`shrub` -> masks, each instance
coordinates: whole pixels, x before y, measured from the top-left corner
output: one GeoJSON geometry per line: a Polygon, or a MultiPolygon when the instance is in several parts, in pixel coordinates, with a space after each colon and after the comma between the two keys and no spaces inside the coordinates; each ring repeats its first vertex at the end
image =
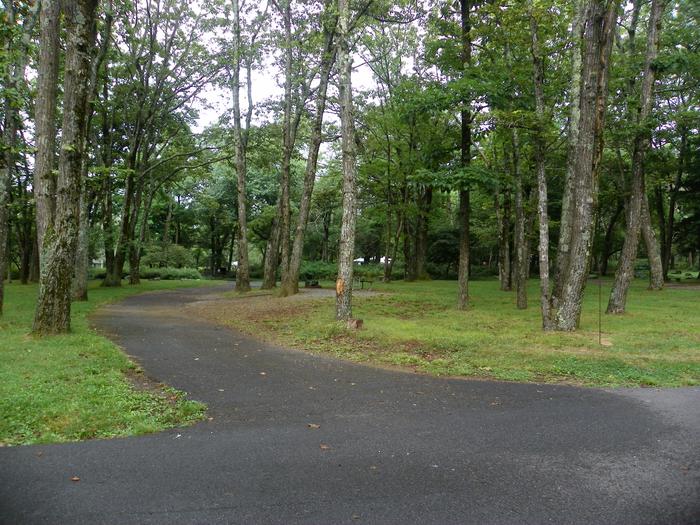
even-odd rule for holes
{"type": "Polygon", "coordinates": [[[161,268],[144,268],[140,270],[140,278],[145,279],[180,280],[185,279],[201,279],[202,277],[199,271],[193,268],[180,268],[165,267],[161,268]]]}
{"type": "Polygon", "coordinates": [[[192,268],[194,265],[194,257],[190,250],[180,245],[175,244],[156,242],[158,243],[152,243],[144,247],[144,253],[141,258],[141,266],[181,268],[192,268]]]}

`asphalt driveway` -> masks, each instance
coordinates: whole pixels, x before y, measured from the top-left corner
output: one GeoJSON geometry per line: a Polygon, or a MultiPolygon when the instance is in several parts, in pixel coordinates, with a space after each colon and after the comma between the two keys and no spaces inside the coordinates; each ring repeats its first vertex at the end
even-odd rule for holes
{"type": "Polygon", "coordinates": [[[446,379],[377,369],[268,345],[221,327],[189,317],[181,308],[188,303],[211,297],[217,291],[207,288],[136,296],[102,310],[95,322],[142,364],[148,374],[208,404],[212,420],[187,428],[141,437],[56,445],[0,448],[0,522],[8,524],[37,523],[198,523],[365,523],[508,524],[543,523],[700,524],[700,389],[608,391],[561,386],[446,379]]]}

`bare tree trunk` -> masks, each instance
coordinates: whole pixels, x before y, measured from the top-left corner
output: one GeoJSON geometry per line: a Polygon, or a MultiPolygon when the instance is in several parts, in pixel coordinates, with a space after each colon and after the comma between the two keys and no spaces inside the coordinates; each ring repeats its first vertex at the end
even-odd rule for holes
{"type": "Polygon", "coordinates": [[[342,192],[343,196],[341,230],[339,243],[338,274],[336,285],[336,320],[348,320],[352,318],[352,294],[353,284],[356,213],[356,150],[351,76],[352,72],[352,58],[350,52],[349,25],[350,19],[348,0],[338,0],[338,51],[340,102],[343,179],[342,192]]]}
{"type": "MultiPolygon", "coordinates": [[[[89,239],[88,234],[89,230],[88,215],[88,209],[86,192],[84,189],[80,196],[79,229],[77,247],[75,258],[74,276],[72,288],[72,294],[73,300],[80,301],[88,301],[88,272],[89,264],[88,243],[89,239]]],[[[83,173],[84,176],[86,169],[83,173]]]]}
{"type": "Polygon", "coordinates": [[[600,276],[606,276],[610,257],[612,253],[612,244],[615,225],[616,225],[620,215],[624,210],[624,205],[620,203],[611,217],[606,229],[606,233],[604,238],[601,256],[600,267],[600,276]]]}
{"type": "Polygon", "coordinates": [[[573,140],[569,154],[565,192],[565,213],[562,217],[560,241],[558,255],[558,272],[552,293],[551,330],[572,331],[578,327],[584,291],[588,275],[588,267],[592,240],[600,160],[602,156],[603,134],[606,107],[609,60],[619,5],[619,0],[587,0],[581,5],[583,11],[581,32],[574,35],[576,40],[582,39],[581,70],[574,71],[572,86],[580,85],[580,98],[572,108],[572,124],[576,122],[576,130],[569,135],[573,140]]]}
{"type": "Polygon", "coordinates": [[[568,159],[565,174],[560,222],[560,232],[556,258],[551,299],[552,303],[550,314],[554,317],[554,312],[558,307],[558,302],[563,293],[564,277],[570,258],[570,249],[571,221],[573,213],[571,206],[575,184],[572,179],[575,164],[572,160],[576,154],[576,147],[578,140],[581,114],[582,58],[584,21],[586,13],[586,0],[575,0],[574,15],[572,26],[572,79],[570,85],[568,105],[570,109],[568,125],[568,159]]]}
{"type": "Polygon", "coordinates": [[[44,236],[48,225],[52,223],[55,212],[56,182],[54,173],[55,159],[56,117],[58,70],[60,0],[42,0],[40,15],[39,57],[37,83],[37,94],[35,110],[36,145],[37,150],[35,162],[34,187],[38,243],[43,248],[44,236]]]}
{"type": "Polygon", "coordinates": [[[418,205],[418,218],[416,230],[415,255],[415,272],[416,278],[421,280],[430,279],[426,267],[428,243],[429,217],[432,205],[433,187],[426,187],[423,191],[418,194],[419,200],[418,205]]]}
{"type": "Polygon", "coordinates": [[[650,268],[650,277],[649,290],[662,290],[664,286],[663,266],[662,265],[660,248],[652,225],[647,195],[645,194],[642,199],[641,208],[641,222],[642,234],[646,247],[650,268]]]}
{"type": "MultiPolygon", "coordinates": [[[[468,188],[462,188],[459,192],[459,238],[458,292],[458,309],[463,310],[468,307],[469,299],[469,293],[468,289],[469,281],[470,249],[470,192],[468,188]]],[[[472,4],[470,0],[460,0],[461,44],[461,54],[463,66],[465,73],[471,62],[471,38],[470,34],[471,28],[469,12],[472,4]]],[[[461,130],[461,165],[465,168],[469,166],[471,158],[471,118],[469,109],[464,109],[460,112],[461,130]]],[[[464,101],[465,106],[469,101],[464,101]]]]}
{"type": "Polygon", "coordinates": [[[538,252],[539,256],[540,302],[543,329],[548,331],[551,327],[550,305],[551,295],[549,276],[549,231],[548,208],[548,188],[546,174],[546,155],[544,134],[545,120],[544,73],[543,58],[539,43],[538,26],[536,19],[531,12],[530,16],[531,38],[531,50],[533,62],[533,79],[535,99],[535,110],[538,122],[535,134],[535,143],[534,156],[537,179],[539,238],[538,252]]]}
{"type": "Polygon", "coordinates": [[[274,217],[269,239],[268,239],[265,252],[263,281],[260,289],[273,289],[276,285],[276,276],[279,258],[279,249],[280,229],[279,225],[280,215],[280,209],[278,205],[275,217],[274,217]]]}
{"type": "Polygon", "coordinates": [[[631,193],[627,211],[626,235],[607,309],[608,314],[620,314],[625,312],[627,294],[631,281],[634,276],[634,267],[642,222],[642,203],[646,200],[644,178],[644,160],[651,138],[651,131],[644,128],[646,121],[650,114],[653,106],[653,92],[655,77],[653,63],[657,56],[662,13],[664,6],[664,0],[652,0],[647,37],[647,47],[641,91],[639,112],[637,118],[637,124],[640,128],[635,135],[632,160],[632,170],[631,193]]]}
{"type": "MultiPolygon", "coordinates": [[[[247,128],[245,134],[242,129],[240,103],[240,72],[242,61],[240,17],[239,0],[233,0],[232,4],[234,32],[234,59],[232,85],[234,124],[234,140],[235,164],[237,176],[238,234],[238,264],[236,274],[236,290],[240,292],[250,292],[250,282],[247,237],[247,205],[246,184],[247,168],[246,164],[247,128]]],[[[250,93],[252,81],[250,70],[248,68],[247,89],[250,93]]],[[[252,112],[250,97],[248,103],[248,114],[252,112]]]]}
{"type": "Polygon", "coordinates": [[[82,168],[85,140],[86,99],[89,94],[89,80],[91,60],[95,37],[95,14],[98,0],[77,0],[64,6],[67,36],[64,83],[63,119],[57,190],[55,225],[45,232],[44,262],[41,274],[40,287],[33,328],[33,332],[39,334],[65,333],[70,330],[71,285],[75,251],[78,239],[78,232],[82,168]]]}
{"type": "Polygon", "coordinates": [[[510,245],[509,239],[510,237],[510,197],[507,189],[503,195],[503,204],[500,203],[500,196],[497,192],[495,199],[495,206],[498,224],[498,266],[500,289],[503,291],[511,291],[511,268],[510,245]]]}
{"type": "Polygon", "coordinates": [[[320,147],[322,139],[322,126],[326,103],[327,89],[331,70],[335,61],[335,50],[333,40],[334,30],[325,30],[325,43],[320,70],[320,82],[318,87],[316,103],[316,112],[313,122],[304,179],[304,184],[300,204],[299,212],[288,270],[281,283],[281,295],[285,296],[298,293],[298,284],[303,248],[304,238],[308,221],[320,147]]]}
{"type": "Polygon", "coordinates": [[[524,200],[523,179],[520,164],[520,147],[519,134],[517,129],[511,129],[512,160],[512,164],[511,168],[515,185],[515,225],[514,236],[515,264],[515,274],[516,304],[518,309],[527,309],[527,285],[529,270],[529,266],[528,241],[526,231],[526,221],[524,200]]]}

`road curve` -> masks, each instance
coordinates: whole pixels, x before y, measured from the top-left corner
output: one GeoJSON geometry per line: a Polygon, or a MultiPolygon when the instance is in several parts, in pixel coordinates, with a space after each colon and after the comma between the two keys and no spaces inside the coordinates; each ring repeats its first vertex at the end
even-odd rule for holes
{"type": "Polygon", "coordinates": [[[213,297],[217,290],[205,289],[143,294],[103,309],[94,322],[142,364],[148,374],[208,404],[212,421],[149,436],[56,445],[0,448],[0,523],[173,524],[245,523],[537,524],[700,524],[700,389],[608,391],[561,386],[444,379],[377,369],[268,345],[221,327],[190,318],[181,310],[188,303],[213,297]]]}

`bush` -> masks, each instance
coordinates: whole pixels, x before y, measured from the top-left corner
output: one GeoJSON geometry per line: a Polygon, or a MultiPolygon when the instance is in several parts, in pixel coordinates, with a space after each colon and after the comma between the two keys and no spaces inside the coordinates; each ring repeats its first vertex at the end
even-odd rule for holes
{"type": "Polygon", "coordinates": [[[300,280],[304,281],[315,280],[335,280],[337,276],[338,268],[336,263],[332,263],[320,261],[303,261],[301,265],[300,274],[300,280]]]}
{"type": "Polygon", "coordinates": [[[199,271],[193,268],[180,268],[165,267],[161,268],[144,268],[140,270],[140,278],[145,279],[179,280],[186,279],[201,279],[202,277],[199,271]]]}
{"type": "Polygon", "coordinates": [[[180,245],[167,243],[161,243],[159,242],[150,244],[144,248],[144,253],[141,258],[141,266],[158,267],[183,268],[192,268],[194,265],[194,257],[190,250],[180,245]]]}
{"type": "Polygon", "coordinates": [[[105,268],[90,268],[88,271],[89,278],[92,279],[99,279],[101,280],[105,278],[107,272],[105,268]]]}

